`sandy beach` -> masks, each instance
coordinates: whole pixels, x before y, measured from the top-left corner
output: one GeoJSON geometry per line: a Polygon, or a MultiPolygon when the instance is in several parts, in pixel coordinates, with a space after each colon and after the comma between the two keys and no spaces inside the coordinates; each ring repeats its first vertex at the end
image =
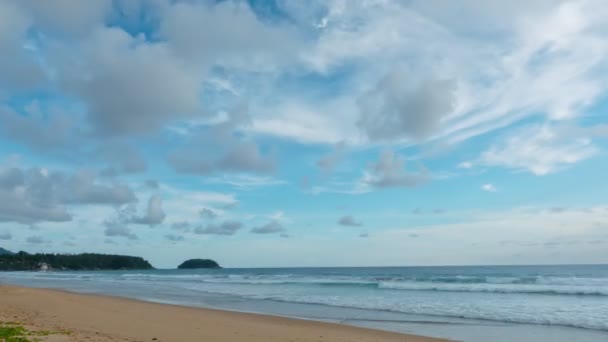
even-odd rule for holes
{"type": "Polygon", "coordinates": [[[245,341],[249,342],[294,341],[342,341],[359,342],[368,341],[387,342],[396,341],[419,342],[442,341],[437,339],[394,333],[335,324],[261,315],[151,303],[114,297],[77,294],[54,290],[7,286],[2,285],[0,289],[0,322],[15,324],[24,327],[42,341],[203,341],[222,342],[245,341]]]}

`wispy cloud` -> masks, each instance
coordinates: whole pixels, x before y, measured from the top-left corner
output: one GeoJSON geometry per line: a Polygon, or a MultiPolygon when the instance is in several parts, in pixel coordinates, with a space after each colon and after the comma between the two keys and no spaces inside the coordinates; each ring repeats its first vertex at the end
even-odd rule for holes
{"type": "Polygon", "coordinates": [[[272,177],[242,174],[240,175],[224,175],[220,177],[211,177],[206,179],[205,181],[212,184],[226,184],[237,188],[246,189],[253,189],[261,187],[278,186],[285,185],[289,183],[284,180],[272,178],[272,177]]]}

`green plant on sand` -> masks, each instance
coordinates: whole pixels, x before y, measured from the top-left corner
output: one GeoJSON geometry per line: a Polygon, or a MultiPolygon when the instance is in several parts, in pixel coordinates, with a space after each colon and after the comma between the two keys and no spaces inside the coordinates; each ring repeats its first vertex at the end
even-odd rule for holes
{"type": "Polygon", "coordinates": [[[65,335],[69,335],[69,331],[52,332],[54,331],[32,331],[25,328],[22,324],[15,322],[0,322],[0,342],[36,342],[41,341],[40,336],[58,335],[59,334],[65,335]]]}

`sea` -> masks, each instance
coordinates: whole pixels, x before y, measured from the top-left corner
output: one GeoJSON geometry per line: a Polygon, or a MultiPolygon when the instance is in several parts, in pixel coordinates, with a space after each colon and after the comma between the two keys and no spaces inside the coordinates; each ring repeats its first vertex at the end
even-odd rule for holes
{"type": "Polygon", "coordinates": [[[479,266],[413,267],[285,268],[240,268],[181,270],[47,272],[0,272],[0,283],[67,290],[82,293],[103,294],[163,303],[266,314],[329,322],[473,342],[482,341],[553,341],[608,341],[608,265],[552,265],[548,266],[479,266]]]}

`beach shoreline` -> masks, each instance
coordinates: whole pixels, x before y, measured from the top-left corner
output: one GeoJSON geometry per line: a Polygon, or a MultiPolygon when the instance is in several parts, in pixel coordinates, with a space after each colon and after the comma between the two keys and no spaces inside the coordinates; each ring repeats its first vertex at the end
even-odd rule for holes
{"type": "Polygon", "coordinates": [[[43,336],[37,336],[44,341],[215,341],[233,342],[238,341],[354,341],[368,341],[389,342],[396,341],[421,342],[446,341],[439,339],[384,331],[339,324],[268,315],[183,306],[142,301],[134,299],[94,294],[82,294],[61,290],[33,288],[9,285],[0,285],[0,322],[16,322],[30,330],[44,332],[43,336]]]}

